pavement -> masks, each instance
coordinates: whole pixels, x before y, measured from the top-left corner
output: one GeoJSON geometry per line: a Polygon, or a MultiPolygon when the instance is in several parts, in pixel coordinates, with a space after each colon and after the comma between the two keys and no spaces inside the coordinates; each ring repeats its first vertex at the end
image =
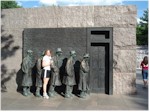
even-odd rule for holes
{"type": "Polygon", "coordinates": [[[17,92],[16,93],[12,93],[6,92],[1,93],[1,110],[148,110],[148,88],[143,88],[143,83],[141,75],[139,70],[137,70],[137,80],[136,78],[137,94],[135,95],[115,95],[99,94],[93,93],[88,97],[86,99],[82,99],[76,96],[71,99],[67,99],[61,96],[62,95],[57,95],[56,97],[48,99],[38,98],[33,95],[29,96],[30,97],[25,97],[21,94],[17,92]]]}

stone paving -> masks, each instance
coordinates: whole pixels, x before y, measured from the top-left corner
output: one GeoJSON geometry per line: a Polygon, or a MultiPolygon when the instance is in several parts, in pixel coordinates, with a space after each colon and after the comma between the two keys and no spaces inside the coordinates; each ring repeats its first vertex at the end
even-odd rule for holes
{"type": "Polygon", "coordinates": [[[137,70],[137,81],[136,79],[137,87],[137,94],[135,95],[112,95],[100,94],[96,94],[92,93],[90,96],[85,99],[80,99],[80,98],[76,96],[71,99],[67,99],[61,96],[62,95],[57,95],[56,97],[48,99],[38,98],[33,95],[29,96],[30,97],[25,97],[21,94],[16,92],[17,93],[11,93],[5,92],[1,93],[1,110],[148,110],[148,88],[143,88],[143,84],[141,75],[139,70],[137,70]]]}

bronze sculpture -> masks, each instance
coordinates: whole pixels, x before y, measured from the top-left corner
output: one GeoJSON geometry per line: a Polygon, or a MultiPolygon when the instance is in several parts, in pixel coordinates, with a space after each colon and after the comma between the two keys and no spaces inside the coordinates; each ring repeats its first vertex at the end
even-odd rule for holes
{"type": "Polygon", "coordinates": [[[82,61],[81,60],[80,71],[80,77],[79,82],[78,89],[81,90],[80,97],[82,98],[86,97],[89,90],[89,85],[88,87],[87,81],[89,70],[89,63],[88,65],[89,58],[89,54],[85,54],[82,61]]]}
{"type": "Polygon", "coordinates": [[[23,95],[26,96],[30,95],[31,94],[30,89],[30,88],[32,85],[32,74],[33,60],[32,62],[33,58],[33,51],[32,50],[28,50],[27,53],[27,55],[23,60],[22,66],[23,76],[22,84],[23,88],[23,95]]]}
{"type": "Polygon", "coordinates": [[[56,92],[54,90],[56,86],[61,86],[62,84],[60,78],[60,68],[62,65],[63,61],[62,52],[61,48],[57,48],[56,55],[52,58],[53,60],[53,62],[51,66],[52,69],[51,74],[50,85],[49,92],[48,92],[50,97],[57,95],[56,94],[56,92]]]}
{"type": "Polygon", "coordinates": [[[67,72],[63,78],[63,84],[67,85],[66,86],[65,97],[68,98],[75,96],[72,94],[74,84],[75,86],[76,84],[75,77],[75,73],[74,69],[75,59],[74,59],[76,56],[76,52],[75,51],[71,51],[70,54],[70,56],[67,61],[66,68],[66,72],[67,72]]]}

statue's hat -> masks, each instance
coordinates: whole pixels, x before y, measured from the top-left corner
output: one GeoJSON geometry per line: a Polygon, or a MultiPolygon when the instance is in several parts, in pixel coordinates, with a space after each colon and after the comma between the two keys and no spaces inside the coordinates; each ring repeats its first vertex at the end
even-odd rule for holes
{"type": "Polygon", "coordinates": [[[84,58],[89,58],[90,57],[88,53],[84,55],[84,58]]]}
{"type": "Polygon", "coordinates": [[[28,50],[27,53],[32,53],[33,51],[32,50],[28,50]]]}
{"type": "Polygon", "coordinates": [[[60,49],[62,48],[57,48],[56,52],[64,52],[60,49]]]}
{"type": "Polygon", "coordinates": [[[45,55],[45,51],[44,50],[41,54],[41,56],[44,56],[45,55]]]}
{"type": "Polygon", "coordinates": [[[70,51],[71,56],[72,55],[77,53],[73,50],[74,51],[70,51]]]}

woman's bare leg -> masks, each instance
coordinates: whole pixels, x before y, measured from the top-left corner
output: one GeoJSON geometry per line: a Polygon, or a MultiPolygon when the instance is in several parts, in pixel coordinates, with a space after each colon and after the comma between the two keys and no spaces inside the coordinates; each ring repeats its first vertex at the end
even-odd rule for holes
{"type": "Polygon", "coordinates": [[[43,81],[43,96],[46,95],[47,95],[47,86],[49,79],[50,78],[44,78],[43,81]]]}

